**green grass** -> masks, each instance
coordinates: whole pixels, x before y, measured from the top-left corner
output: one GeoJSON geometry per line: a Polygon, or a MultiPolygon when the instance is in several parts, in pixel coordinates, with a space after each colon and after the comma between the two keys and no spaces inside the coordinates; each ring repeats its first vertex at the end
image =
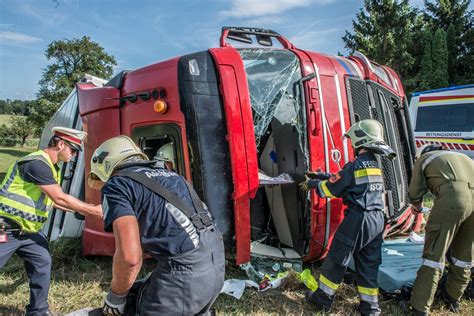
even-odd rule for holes
{"type": "MultiPolygon", "coordinates": [[[[50,247],[53,260],[52,281],[49,296],[50,309],[55,312],[66,313],[88,307],[100,307],[110,286],[112,258],[108,257],[101,257],[85,258],[81,255],[80,248],[81,243],[80,239],[62,239],[51,243],[50,247]]],[[[306,315],[312,314],[312,310],[304,303],[305,286],[293,277],[289,277],[287,282],[278,289],[259,293],[254,288],[247,288],[240,300],[234,298],[225,294],[220,295],[213,306],[220,315],[275,315],[279,314],[306,315]]],[[[0,315],[19,315],[24,312],[24,308],[29,298],[28,280],[24,270],[23,264],[19,258],[14,256],[0,272],[0,315]]],[[[353,285],[342,284],[337,293],[332,313],[339,315],[357,315],[356,309],[358,304],[357,291],[353,285]]],[[[392,299],[385,299],[381,304],[382,312],[387,315],[403,315],[398,303],[392,299]]],[[[233,264],[233,257],[227,263],[226,278],[247,279],[245,273],[233,264]]],[[[153,260],[147,259],[139,276],[143,277],[153,270],[154,264],[153,260]]],[[[471,315],[474,308],[474,303],[463,300],[462,305],[464,315],[471,315]]],[[[433,314],[449,314],[443,307],[435,304],[433,314]]],[[[310,267],[316,274],[319,269],[318,263],[310,267]]]]}
{"type": "Polygon", "coordinates": [[[9,125],[9,123],[11,115],[4,114],[0,114],[0,125],[4,124],[9,125]]]}
{"type": "Polygon", "coordinates": [[[2,124],[6,124],[8,127],[10,124],[10,119],[12,116],[13,115],[4,114],[0,114],[0,127],[2,124]]]}
{"type": "Polygon", "coordinates": [[[10,147],[0,147],[0,183],[1,183],[5,175],[7,170],[11,164],[15,162],[18,159],[34,151],[35,149],[36,148],[32,148],[10,147]]]}

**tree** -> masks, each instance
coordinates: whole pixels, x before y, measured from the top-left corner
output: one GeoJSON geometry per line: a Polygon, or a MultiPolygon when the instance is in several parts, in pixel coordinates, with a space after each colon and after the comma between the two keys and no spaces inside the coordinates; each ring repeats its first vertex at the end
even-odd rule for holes
{"type": "Polygon", "coordinates": [[[58,108],[58,104],[51,102],[44,98],[42,98],[37,100],[38,105],[35,109],[34,107],[28,117],[28,120],[34,128],[33,133],[36,136],[40,136],[44,127],[49,120],[54,114],[58,108]]]}
{"type": "Polygon", "coordinates": [[[420,70],[417,75],[418,87],[419,91],[427,90],[431,89],[432,79],[433,64],[432,63],[432,44],[433,38],[430,30],[426,28],[423,39],[424,48],[423,53],[420,64],[420,70]]]}
{"type": "Polygon", "coordinates": [[[347,31],[343,38],[345,46],[351,53],[357,50],[363,53],[370,59],[378,63],[387,65],[391,67],[404,78],[409,78],[414,77],[417,71],[413,71],[413,68],[416,64],[417,59],[414,55],[414,51],[421,55],[422,47],[419,45],[412,45],[416,42],[413,37],[420,36],[422,28],[423,20],[417,18],[417,11],[409,5],[409,0],[404,0],[400,1],[394,0],[378,1],[380,0],[365,0],[364,5],[356,15],[356,20],[352,21],[354,33],[347,31]]]}
{"type": "Polygon", "coordinates": [[[469,29],[463,36],[463,40],[465,47],[465,52],[458,57],[458,75],[456,79],[456,84],[472,84],[474,81],[474,28],[469,29]]]}
{"type": "Polygon", "coordinates": [[[77,82],[87,73],[106,79],[110,78],[113,71],[113,67],[116,63],[114,57],[106,53],[103,48],[97,43],[91,40],[90,37],[85,36],[80,39],[66,40],[68,39],[54,41],[48,45],[45,55],[48,60],[53,62],[45,68],[39,82],[40,88],[37,97],[41,108],[36,111],[36,119],[33,121],[38,124],[36,129],[42,129],[44,124],[57,109],[62,102],[72,90],[77,82]]]}
{"type": "Polygon", "coordinates": [[[17,115],[13,115],[10,120],[10,133],[13,137],[18,138],[21,140],[21,146],[24,146],[26,142],[27,137],[31,135],[32,131],[31,126],[26,117],[17,115]]]}
{"type": "Polygon", "coordinates": [[[464,33],[472,22],[469,21],[470,15],[468,8],[471,1],[469,0],[437,0],[433,2],[428,0],[425,0],[425,8],[426,6],[425,14],[426,18],[432,22],[435,28],[440,28],[446,31],[450,25],[453,25],[457,34],[464,33]]]}
{"type": "Polygon", "coordinates": [[[433,39],[432,50],[432,60],[433,66],[432,79],[432,88],[437,88],[446,87],[448,84],[448,53],[446,39],[446,33],[443,29],[438,29],[435,34],[433,39]]]}
{"type": "Polygon", "coordinates": [[[455,84],[458,71],[457,59],[458,51],[456,42],[456,38],[455,29],[452,23],[447,30],[446,37],[448,56],[448,72],[449,84],[455,84]]]}
{"type": "Polygon", "coordinates": [[[448,45],[450,64],[450,84],[472,83],[474,67],[473,64],[474,45],[473,34],[473,18],[474,10],[468,10],[471,0],[437,0],[435,1],[425,1],[426,10],[425,13],[425,19],[432,25],[434,29],[440,28],[447,32],[448,45]],[[455,45],[452,44],[453,30],[449,30],[450,26],[454,29],[455,45]],[[456,65],[450,63],[456,59],[456,65]],[[454,59],[454,54],[457,57],[454,59]]]}

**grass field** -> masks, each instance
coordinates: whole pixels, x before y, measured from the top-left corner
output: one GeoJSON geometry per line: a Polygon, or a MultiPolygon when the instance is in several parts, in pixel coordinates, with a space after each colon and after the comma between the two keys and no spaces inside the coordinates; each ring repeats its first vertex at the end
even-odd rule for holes
{"type": "Polygon", "coordinates": [[[6,124],[8,126],[10,122],[10,119],[11,115],[4,114],[0,114],[0,127],[2,124],[6,124]]]}
{"type": "Polygon", "coordinates": [[[4,114],[0,114],[0,125],[5,124],[7,124],[11,116],[9,115],[4,114]]]}
{"type": "MultiPolygon", "coordinates": [[[[84,258],[80,251],[81,243],[80,239],[64,239],[50,243],[53,262],[52,279],[49,300],[51,311],[65,313],[88,307],[100,307],[109,288],[111,277],[111,258],[105,257],[84,258]]],[[[274,315],[281,314],[302,315],[313,314],[304,301],[304,295],[306,288],[294,278],[289,278],[288,282],[278,289],[259,293],[253,289],[247,289],[240,301],[222,293],[213,306],[220,315],[274,315]]],[[[28,302],[29,295],[28,280],[21,260],[15,255],[0,271],[0,315],[22,315],[25,306],[28,302]]],[[[339,315],[357,315],[356,308],[358,301],[357,294],[354,285],[342,284],[336,295],[336,299],[332,313],[339,315]]],[[[8,166],[15,160],[34,149],[0,147],[0,182],[3,177],[8,166]]],[[[380,304],[384,315],[402,315],[397,302],[392,299],[386,299],[380,304]]],[[[245,273],[234,265],[230,255],[225,278],[247,279],[245,273]]],[[[474,302],[462,301],[463,315],[471,315],[474,310],[474,302]]],[[[153,270],[154,263],[147,259],[141,272],[140,276],[144,276],[153,270]]],[[[445,309],[435,304],[434,314],[441,315],[449,315],[445,309]]],[[[316,273],[319,268],[319,264],[316,263],[310,267],[316,273]]]]}

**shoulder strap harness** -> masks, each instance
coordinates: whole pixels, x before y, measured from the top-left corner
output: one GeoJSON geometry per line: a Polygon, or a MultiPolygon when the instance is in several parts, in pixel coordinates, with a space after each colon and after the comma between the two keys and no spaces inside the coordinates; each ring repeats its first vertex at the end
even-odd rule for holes
{"type": "Polygon", "coordinates": [[[145,174],[125,170],[121,170],[116,174],[119,176],[127,177],[143,185],[166,200],[179,209],[187,216],[198,230],[202,230],[212,225],[212,220],[208,212],[204,207],[204,203],[200,199],[190,183],[183,179],[188,189],[191,196],[194,208],[189,207],[181,198],[164,186],[157,182],[149,178],[145,174]]]}

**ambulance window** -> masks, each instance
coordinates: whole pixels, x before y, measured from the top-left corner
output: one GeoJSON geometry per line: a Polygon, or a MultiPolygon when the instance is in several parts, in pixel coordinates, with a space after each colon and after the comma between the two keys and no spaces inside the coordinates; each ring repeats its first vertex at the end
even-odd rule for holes
{"type": "Polygon", "coordinates": [[[440,131],[463,132],[470,132],[473,130],[474,120],[474,104],[453,104],[449,105],[445,105],[421,107],[419,108],[416,123],[416,131],[422,132],[425,131],[440,131]]]}
{"type": "Polygon", "coordinates": [[[446,108],[444,109],[440,107],[420,107],[417,117],[416,131],[441,131],[447,129],[447,124],[446,119],[449,115],[449,109],[446,108]]]}
{"type": "Polygon", "coordinates": [[[461,126],[466,125],[468,117],[468,111],[467,107],[455,107],[457,108],[452,108],[450,112],[450,125],[453,126],[461,126]]]}
{"type": "Polygon", "coordinates": [[[184,163],[181,139],[181,133],[179,128],[176,124],[166,123],[153,125],[135,127],[132,131],[131,138],[135,141],[150,160],[162,159],[171,162],[169,165],[179,174],[184,175],[184,163]]]}

